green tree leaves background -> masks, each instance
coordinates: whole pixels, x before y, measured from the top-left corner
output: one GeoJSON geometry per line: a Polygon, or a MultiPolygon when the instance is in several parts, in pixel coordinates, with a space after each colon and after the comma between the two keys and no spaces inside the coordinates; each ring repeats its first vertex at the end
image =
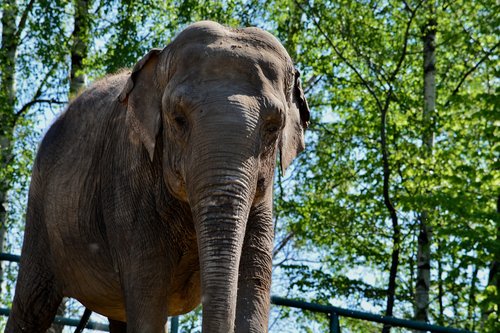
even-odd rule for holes
{"type": "MultiPolygon", "coordinates": [[[[499,6],[495,0],[473,1],[417,0],[395,1],[358,0],[320,1],[287,0],[273,1],[175,1],[91,0],[84,18],[90,30],[84,41],[89,48],[80,71],[91,82],[106,74],[131,66],[152,47],[163,47],[186,25],[197,20],[210,19],[232,26],[257,26],[267,29],[280,39],[294,59],[301,72],[313,119],[307,134],[307,149],[285,175],[277,174],[275,193],[276,246],[273,293],[382,313],[386,310],[392,255],[398,249],[394,315],[407,318],[414,316],[419,214],[426,210],[433,233],[431,248],[431,281],[428,313],[430,322],[494,333],[499,329],[500,248],[499,243],[499,80],[499,6]],[[428,7],[434,10],[436,22],[436,109],[429,124],[423,119],[423,36],[430,17],[428,7]],[[395,244],[390,212],[384,201],[384,176],[388,195],[395,210],[400,236],[395,244]],[[432,154],[425,154],[422,138],[427,130],[436,135],[432,154]],[[385,145],[381,145],[381,126],[384,118],[385,145]]],[[[63,0],[51,1],[6,0],[1,3],[2,23],[0,96],[1,200],[6,212],[2,225],[6,231],[4,251],[20,251],[26,190],[33,156],[43,131],[68,102],[72,39],[76,1],[63,0]],[[9,57],[13,42],[16,46],[14,66],[9,57]],[[15,80],[9,81],[8,73],[12,73],[15,80]]],[[[271,325],[273,331],[293,330],[285,316],[296,317],[304,331],[326,328],[326,318],[305,313],[274,309],[271,325]]],[[[6,264],[1,298],[3,305],[9,305],[15,268],[6,264]]],[[[346,332],[380,332],[381,326],[343,319],[346,332]]],[[[185,317],[183,328],[196,331],[196,317],[185,317]]]]}

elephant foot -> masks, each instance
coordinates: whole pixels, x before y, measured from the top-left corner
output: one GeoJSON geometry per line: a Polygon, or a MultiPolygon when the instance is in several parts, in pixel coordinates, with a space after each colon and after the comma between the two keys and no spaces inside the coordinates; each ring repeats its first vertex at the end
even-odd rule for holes
{"type": "Polygon", "coordinates": [[[109,327],[110,333],[126,333],[127,331],[127,326],[125,322],[118,321],[108,318],[109,323],[109,327]]]}

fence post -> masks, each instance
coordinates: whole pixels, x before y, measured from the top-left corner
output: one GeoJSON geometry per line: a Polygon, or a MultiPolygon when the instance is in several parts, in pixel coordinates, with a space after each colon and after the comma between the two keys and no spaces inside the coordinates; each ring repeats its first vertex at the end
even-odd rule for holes
{"type": "Polygon", "coordinates": [[[332,310],[329,314],[330,320],[330,333],[340,333],[340,330],[339,317],[337,313],[333,311],[332,310]]]}
{"type": "Polygon", "coordinates": [[[178,333],[179,323],[179,317],[177,316],[175,316],[170,318],[171,320],[171,325],[170,329],[171,333],[178,333]]]}

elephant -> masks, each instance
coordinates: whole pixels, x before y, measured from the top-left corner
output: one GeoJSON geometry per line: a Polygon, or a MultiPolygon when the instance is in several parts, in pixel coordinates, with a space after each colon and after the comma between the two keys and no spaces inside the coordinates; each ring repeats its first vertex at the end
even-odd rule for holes
{"type": "Polygon", "coordinates": [[[39,147],[33,168],[29,192],[25,232],[15,294],[6,332],[46,332],[63,297],[75,298],[89,309],[108,317],[111,332],[164,332],[167,317],[187,313],[202,303],[202,332],[266,332],[269,318],[273,239],[272,198],[274,174],[277,165],[284,171],[305,147],[304,136],[309,123],[310,113],[297,71],[287,51],[273,35],[258,28],[229,28],[212,21],[201,21],[184,28],[164,49],[152,49],[129,70],[125,70],[98,80],[73,100],[47,131],[39,147]]]}

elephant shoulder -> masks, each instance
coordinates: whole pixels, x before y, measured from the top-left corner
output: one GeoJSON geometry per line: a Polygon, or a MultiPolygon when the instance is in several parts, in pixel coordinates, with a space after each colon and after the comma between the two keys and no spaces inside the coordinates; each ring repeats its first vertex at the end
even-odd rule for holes
{"type": "Polygon", "coordinates": [[[66,109],[52,126],[51,130],[54,128],[53,132],[58,132],[56,127],[62,127],[72,130],[68,133],[73,136],[82,131],[88,134],[92,132],[102,124],[121,114],[125,110],[119,110],[121,105],[118,100],[118,96],[126,83],[130,71],[124,71],[117,74],[107,76],[95,82],[89,87],[81,92],[77,97],[72,100],[66,109]]]}
{"type": "Polygon", "coordinates": [[[90,87],[81,92],[70,104],[66,112],[83,112],[87,113],[92,112],[104,112],[118,102],[118,97],[126,83],[127,79],[130,74],[129,70],[125,71],[113,75],[109,75],[102,78],[93,83],[90,87]]]}
{"type": "Polygon", "coordinates": [[[105,133],[111,127],[116,126],[125,119],[125,108],[118,100],[118,96],[126,82],[129,73],[123,72],[118,74],[107,76],[95,82],[76,97],[50,127],[46,133],[39,149],[38,156],[39,162],[43,164],[44,159],[53,164],[55,160],[68,159],[68,155],[74,155],[72,161],[79,155],[85,157],[91,157],[87,154],[94,151],[107,140],[105,133]]]}

